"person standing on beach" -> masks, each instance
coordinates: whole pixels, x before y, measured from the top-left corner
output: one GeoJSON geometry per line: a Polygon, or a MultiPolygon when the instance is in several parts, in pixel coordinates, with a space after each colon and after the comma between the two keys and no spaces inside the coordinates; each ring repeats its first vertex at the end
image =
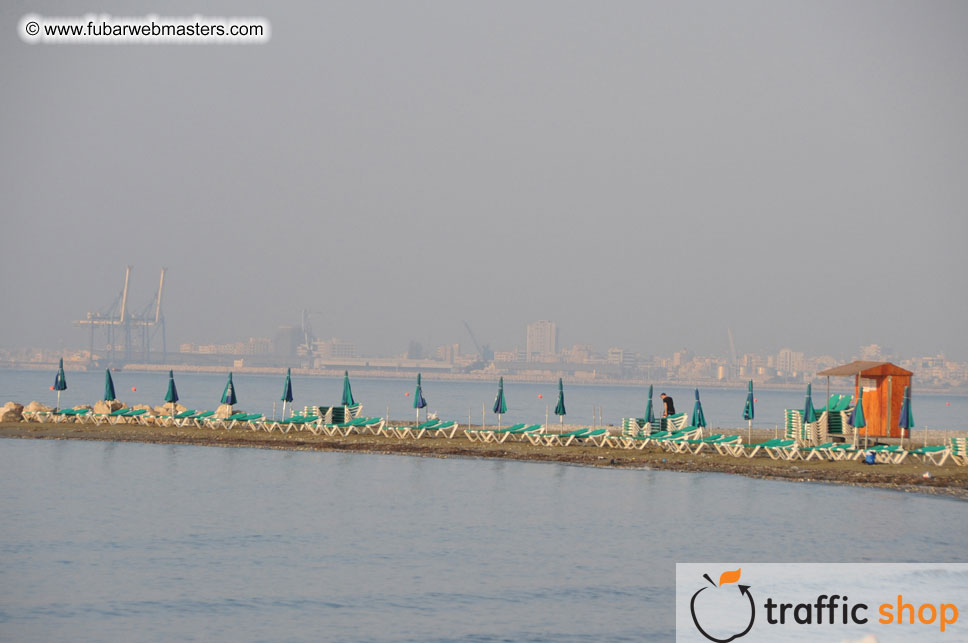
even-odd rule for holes
{"type": "Polygon", "coordinates": [[[664,393],[660,393],[660,398],[664,405],[664,409],[663,418],[675,414],[675,410],[672,396],[668,396],[664,393]]]}

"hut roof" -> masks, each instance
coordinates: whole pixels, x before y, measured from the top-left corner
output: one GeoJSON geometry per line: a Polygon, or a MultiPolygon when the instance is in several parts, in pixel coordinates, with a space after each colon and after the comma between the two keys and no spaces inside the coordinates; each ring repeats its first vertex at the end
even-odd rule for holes
{"type": "Polygon", "coordinates": [[[905,376],[910,376],[914,373],[889,362],[867,361],[855,361],[847,364],[816,373],[820,376],[850,376],[859,375],[869,377],[894,375],[905,376]]]}

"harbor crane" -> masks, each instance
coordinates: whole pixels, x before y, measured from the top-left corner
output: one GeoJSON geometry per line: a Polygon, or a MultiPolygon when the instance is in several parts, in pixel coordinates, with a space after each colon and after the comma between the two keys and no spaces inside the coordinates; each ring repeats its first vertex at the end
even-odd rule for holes
{"type": "Polygon", "coordinates": [[[122,290],[111,305],[99,312],[89,312],[85,319],[74,321],[75,326],[90,327],[90,351],[89,360],[93,363],[95,352],[95,335],[98,330],[104,331],[106,336],[107,362],[111,364],[131,362],[136,356],[146,362],[150,362],[151,342],[160,330],[161,336],[163,359],[167,359],[167,347],[164,315],[162,306],[166,272],[167,268],[161,268],[159,284],[155,297],[139,312],[132,312],[129,303],[129,290],[133,265],[126,267],[122,290]]]}

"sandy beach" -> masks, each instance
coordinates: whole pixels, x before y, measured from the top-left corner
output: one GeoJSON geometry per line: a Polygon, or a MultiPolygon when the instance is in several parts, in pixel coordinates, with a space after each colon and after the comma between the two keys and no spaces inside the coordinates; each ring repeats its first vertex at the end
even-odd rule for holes
{"type": "MultiPolygon", "coordinates": [[[[459,434],[452,439],[424,437],[418,440],[354,434],[344,437],[332,437],[305,432],[269,433],[247,429],[224,429],[123,424],[0,422],[0,438],[63,439],[294,450],[336,451],[404,455],[445,458],[456,457],[507,459],[536,462],[553,462],[584,466],[638,468],[699,473],[725,473],[755,478],[805,482],[815,482],[874,487],[910,492],[945,495],[968,500],[968,468],[949,463],[939,467],[909,458],[905,463],[868,465],[853,461],[776,461],[768,457],[740,458],[705,452],[698,455],[670,453],[657,447],[648,447],[643,450],[629,450],[589,445],[553,446],[534,446],[526,442],[485,443],[469,441],[459,434]]],[[[753,442],[773,438],[772,431],[754,431],[753,442]]],[[[733,431],[745,436],[746,431],[733,431]]]]}

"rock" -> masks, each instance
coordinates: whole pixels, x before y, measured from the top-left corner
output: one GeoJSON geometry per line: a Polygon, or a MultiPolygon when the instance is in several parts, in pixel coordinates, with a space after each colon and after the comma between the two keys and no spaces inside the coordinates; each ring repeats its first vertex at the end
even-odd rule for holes
{"type": "MultiPolygon", "coordinates": [[[[172,414],[172,405],[169,403],[165,403],[154,408],[153,411],[156,415],[163,415],[167,416],[172,414]]],[[[178,403],[175,403],[174,408],[176,414],[186,411],[188,408],[178,403]]]]}
{"type": "Polygon", "coordinates": [[[49,412],[53,410],[53,407],[48,406],[37,401],[32,401],[22,410],[29,412],[49,412]]]}
{"type": "Polygon", "coordinates": [[[116,400],[106,401],[102,400],[95,403],[93,409],[95,414],[108,414],[117,410],[125,407],[122,401],[116,400]]]}
{"type": "Polygon", "coordinates": [[[222,404],[216,409],[215,417],[221,419],[229,417],[235,413],[240,413],[243,411],[237,410],[233,410],[233,405],[228,405],[222,404]]]}
{"type": "Polygon", "coordinates": [[[10,401],[5,404],[0,410],[0,422],[14,422],[22,420],[23,405],[16,402],[10,401]]]}

